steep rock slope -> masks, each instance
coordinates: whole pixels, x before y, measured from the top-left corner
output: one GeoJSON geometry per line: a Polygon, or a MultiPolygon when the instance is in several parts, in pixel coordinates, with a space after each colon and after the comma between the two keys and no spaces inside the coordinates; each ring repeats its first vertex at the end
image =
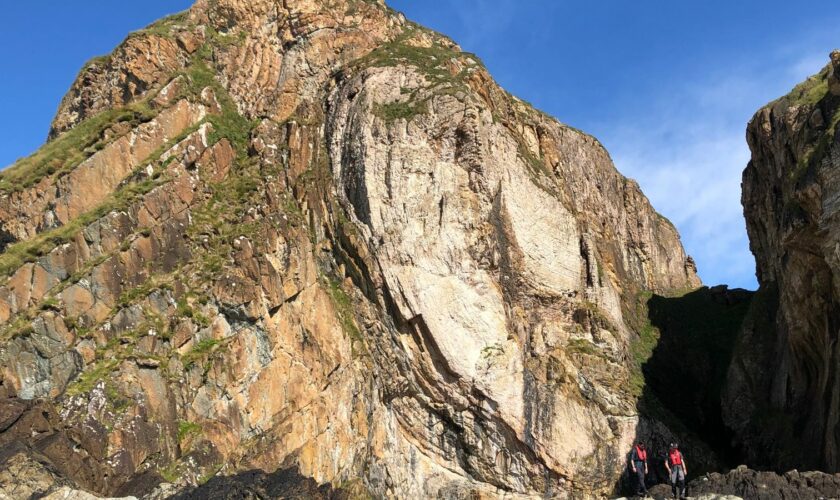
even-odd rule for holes
{"type": "Polygon", "coordinates": [[[840,467],[840,357],[837,337],[840,329],[840,234],[838,194],[840,190],[838,134],[840,118],[840,52],[833,52],[830,64],[821,72],[796,88],[791,94],[761,109],[750,122],[747,135],[753,157],[743,176],[743,204],[753,253],[756,257],[760,289],[753,302],[736,349],[724,395],[724,417],[751,465],[787,470],[791,468],[839,471],[840,467]]]}
{"type": "Polygon", "coordinates": [[[46,146],[0,175],[1,270],[6,278],[0,289],[0,444],[22,463],[42,463],[58,487],[72,486],[104,494],[171,494],[221,475],[282,469],[350,491],[401,497],[485,495],[600,495],[613,489],[633,439],[663,425],[640,416],[635,405],[642,389],[640,366],[649,354],[639,335],[644,326],[643,298],[652,292],[666,295],[700,286],[673,226],[652,209],[636,183],[619,175],[599,142],[544,115],[498,88],[476,57],[463,52],[451,41],[405,20],[380,2],[357,0],[199,0],[191,10],[133,34],[111,56],[90,62],[63,101],[46,146]]]}

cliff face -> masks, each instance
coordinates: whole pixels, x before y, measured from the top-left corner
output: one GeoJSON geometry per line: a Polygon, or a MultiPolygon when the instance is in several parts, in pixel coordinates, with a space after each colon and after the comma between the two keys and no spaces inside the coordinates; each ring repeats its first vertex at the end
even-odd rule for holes
{"type": "Polygon", "coordinates": [[[834,52],[831,64],[785,97],[761,109],[750,123],[747,134],[753,157],[743,176],[743,203],[752,249],[756,257],[760,286],[738,342],[723,399],[725,419],[736,435],[750,464],[779,468],[840,470],[840,354],[837,343],[840,326],[840,237],[838,227],[840,182],[838,137],[840,117],[840,52],[834,52]]]}
{"type": "Polygon", "coordinates": [[[88,64],[62,103],[47,146],[0,175],[1,272],[0,314],[0,460],[38,471],[44,482],[0,478],[0,488],[28,488],[36,494],[64,485],[105,494],[171,494],[220,475],[293,468],[304,477],[352,492],[405,497],[477,495],[598,495],[613,489],[633,438],[661,424],[638,417],[636,403],[641,391],[640,297],[696,288],[700,283],[672,225],[654,211],[636,184],[620,175],[597,140],[547,117],[499,88],[475,56],[462,52],[452,41],[407,21],[380,2],[357,0],[200,0],[191,10],[134,34],[109,57],[88,64]]]}

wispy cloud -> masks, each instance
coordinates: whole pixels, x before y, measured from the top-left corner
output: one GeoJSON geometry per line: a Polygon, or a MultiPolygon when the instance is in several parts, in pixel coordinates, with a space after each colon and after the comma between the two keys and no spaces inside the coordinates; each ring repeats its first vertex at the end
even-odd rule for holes
{"type": "Polygon", "coordinates": [[[620,122],[606,126],[605,140],[618,167],[625,174],[638,180],[655,207],[677,225],[687,250],[696,258],[701,276],[707,284],[725,283],[746,288],[755,288],[755,263],[749,247],[740,199],[742,172],[749,160],[750,153],[744,137],[746,122],[760,106],[785,93],[795,84],[819,70],[828,60],[824,50],[802,50],[803,56],[796,59],[779,55],[780,64],[760,67],[747,64],[728,68],[725,73],[711,74],[703,81],[674,85],[672,93],[649,105],[649,109],[632,123],[620,122]]]}

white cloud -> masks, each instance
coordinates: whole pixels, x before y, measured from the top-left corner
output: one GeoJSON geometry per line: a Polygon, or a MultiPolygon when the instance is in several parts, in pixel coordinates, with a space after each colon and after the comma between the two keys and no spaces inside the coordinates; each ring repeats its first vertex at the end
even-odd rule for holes
{"type": "Polygon", "coordinates": [[[725,72],[691,84],[675,84],[671,93],[650,104],[645,113],[634,113],[642,118],[633,123],[616,123],[603,126],[601,134],[620,171],[638,181],[656,209],[672,220],[679,229],[688,252],[696,259],[701,277],[708,284],[724,283],[749,288],[755,288],[755,261],[750,251],[741,204],[741,175],[751,156],[745,138],[745,127],[754,112],[768,102],[784,94],[797,83],[822,68],[828,62],[825,51],[800,51],[807,56],[794,59],[777,55],[780,65],[730,67],[725,72]]]}

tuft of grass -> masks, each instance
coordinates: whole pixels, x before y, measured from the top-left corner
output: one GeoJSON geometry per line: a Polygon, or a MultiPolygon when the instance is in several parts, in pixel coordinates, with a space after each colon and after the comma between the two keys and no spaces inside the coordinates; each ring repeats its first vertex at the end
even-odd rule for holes
{"type": "Polygon", "coordinates": [[[153,23],[145,28],[131,33],[128,37],[147,35],[152,35],[164,38],[171,39],[173,38],[177,27],[186,23],[188,19],[188,11],[185,11],[168,16],[153,23]]]}
{"type": "Polygon", "coordinates": [[[828,93],[828,79],[829,69],[827,65],[823,70],[799,84],[787,95],[776,102],[786,107],[791,106],[802,106],[800,105],[814,106],[820,102],[828,93]]]}
{"type": "Polygon", "coordinates": [[[60,304],[59,300],[55,297],[46,297],[41,303],[39,307],[40,310],[45,311],[50,310],[60,312],[60,304]]]}
{"type": "Polygon", "coordinates": [[[201,425],[193,422],[185,421],[180,421],[178,428],[178,438],[179,442],[183,442],[187,438],[195,436],[200,435],[203,429],[201,425]]]}
{"type": "Polygon", "coordinates": [[[428,110],[427,101],[413,102],[412,101],[406,102],[398,101],[393,103],[383,104],[375,104],[373,111],[374,115],[382,119],[387,122],[393,122],[400,119],[410,121],[418,115],[425,114],[428,110]]]}
{"type": "Polygon", "coordinates": [[[90,369],[82,373],[65,391],[68,396],[75,396],[88,393],[94,389],[99,382],[107,380],[111,373],[116,370],[120,362],[118,359],[102,360],[90,369]]]}
{"type": "Polygon", "coordinates": [[[175,484],[181,479],[181,475],[178,469],[178,465],[177,462],[166,467],[158,469],[158,472],[163,479],[168,483],[175,484]]]}
{"type": "Polygon", "coordinates": [[[215,339],[206,339],[197,343],[190,351],[183,355],[181,359],[184,366],[187,369],[191,368],[197,361],[203,358],[215,350],[219,344],[219,341],[215,339]]]}
{"type": "Polygon", "coordinates": [[[110,127],[119,123],[128,122],[132,128],[151,120],[157,115],[145,102],[138,102],[119,109],[105,111],[84,121],[46,144],[34,154],[20,160],[0,173],[0,194],[10,194],[24,190],[36,184],[46,177],[59,176],[70,171],[116,138],[105,139],[104,132],[110,127]]]}
{"type": "Polygon", "coordinates": [[[338,281],[330,279],[329,278],[326,289],[331,299],[336,311],[337,317],[344,331],[354,344],[358,342],[364,345],[364,337],[356,324],[352,301],[338,281]]]}
{"type": "Polygon", "coordinates": [[[0,256],[0,276],[7,276],[27,262],[34,262],[40,257],[46,255],[55,248],[73,240],[76,234],[88,225],[105,216],[112,211],[124,209],[129,204],[158,186],[164,183],[161,178],[157,181],[149,180],[138,183],[127,185],[113,193],[100,205],[94,209],[77,217],[65,225],[42,233],[31,239],[18,242],[7,247],[6,251],[0,256]]]}
{"type": "Polygon", "coordinates": [[[15,319],[2,326],[0,330],[0,339],[7,340],[19,337],[24,337],[34,332],[31,313],[28,310],[26,313],[18,315],[15,319]]]}
{"type": "Polygon", "coordinates": [[[566,347],[566,352],[571,353],[575,353],[592,356],[605,357],[603,352],[595,345],[591,342],[585,339],[579,338],[570,338],[566,347]]]}

